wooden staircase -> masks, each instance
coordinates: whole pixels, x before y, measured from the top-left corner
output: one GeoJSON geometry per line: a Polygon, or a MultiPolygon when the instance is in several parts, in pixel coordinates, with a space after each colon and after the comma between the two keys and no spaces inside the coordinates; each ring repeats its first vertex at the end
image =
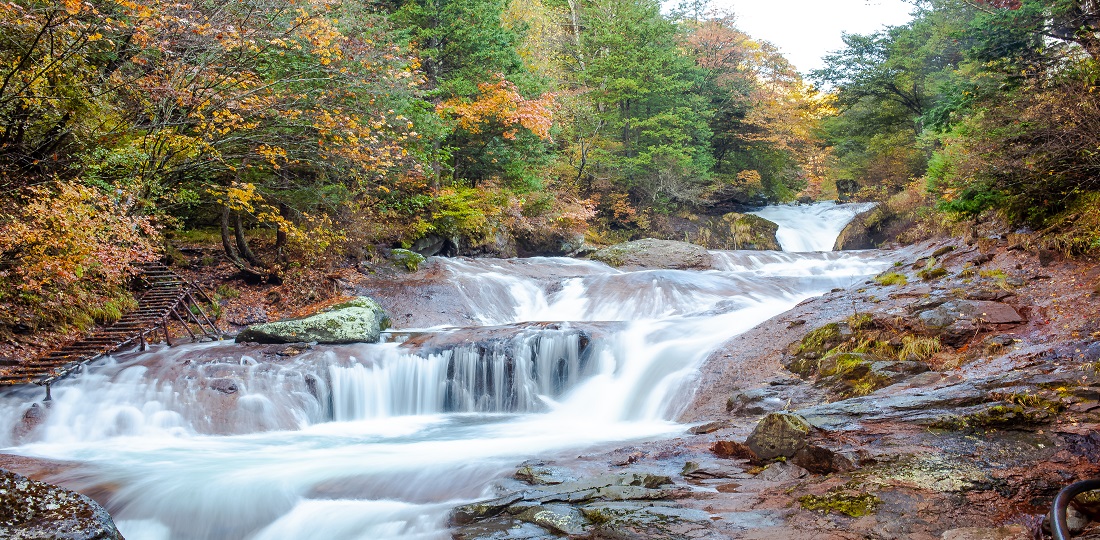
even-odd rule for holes
{"type": "Polygon", "coordinates": [[[128,313],[111,325],[96,328],[84,337],[10,369],[7,373],[0,375],[0,386],[31,384],[46,385],[49,400],[49,385],[70,374],[85,364],[126,347],[136,345],[145,350],[147,338],[162,332],[167,345],[172,346],[167,327],[170,322],[178,321],[194,341],[199,336],[190,326],[197,325],[199,334],[212,339],[221,339],[222,333],[196,300],[196,296],[211,301],[199,288],[160,263],[142,265],[142,272],[137,278],[145,290],[138,299],[138,309],[128,313]]]}

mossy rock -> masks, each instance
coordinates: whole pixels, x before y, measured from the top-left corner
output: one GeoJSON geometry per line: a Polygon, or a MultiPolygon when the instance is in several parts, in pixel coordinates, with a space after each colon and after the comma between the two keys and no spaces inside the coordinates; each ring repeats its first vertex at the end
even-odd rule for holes
{"type": "Polygon", "coordinates": [[[760,421],[746,441],[747,447],[760,458],[766,460],[784,457],[790,457],[807,445],[807,439],[812,428],[810,424],[802,417],[796,414],[784,412],[768,414],[760,421]]]}
{"type": "Polygon", "coordinates": [[[899,212],[886,204],[879,204],[873,208],[857,215],[843,228],[834,245],[834,251],[851,250],[874,249],[896,240],[908,230],[912,229],[917,220],[917,216],[915,212],[903,210],[899,212]]]}
{"type": "Polygon", "coordinates": [[[847,328],[838,323],[830,323],[806,333],[806,336],[789,350],[790,356],[785,363],[785,367],[792,372],[803,377],[811,377],[817,373],[820,361],[828,352],[842,343],[847,339],[846,332],[847,328]]]}
{"type": "Polygon", "coordinates": [[[102,507],[87,496],[49,484],[32,480],[15,473],[0,469],[0,538],[16,540],[39,540],[56,539],[79,540],[122,540],[122,535],[118,532],[112,519],[102,507]]]}
{"type": "Polygon", "coordinates": [[[1008,403],[989,406],[978,411],[964,415],[946,417],[932,424],[934,428],[950,430],[966,430],[1010,429],[1025,427],[1046,422],[1051,419],[1052,412],[1046,408],[1032,407],[1014,403],[1008,403]]]}
{"type": "Polygon", "coordinates": [[[396,267],[405,269],[411,272],[417,271],[420,265],[426,260],[424,255],[410,250],[397,248],[391,251],[390,257],[396,267]]]}
{"type": "Polygon", "coordinates": [[[361,343],[373,343],[379,341],[381,331],[390,327],[390,320],[380,305],[370,297],[360,296],[346,302],[332,306],[316,314],[306,317],[253,325],[248,327],[237,335],[236,342],[275,343],[291,343],[310,342],[332,344],[361,343]]]}
{"type": "Polygon", "coordinates": [[[867,353],[844,352],[830,355],[820,361],[818,371],[819,379],[816,385],[828,387],[843,398],[863,396],[890,385],[904,377],[900,369],[894,369],[898,362],[867,353]]]}
{"type": "Polygon", "coordinates": [[[711,218],[700,226],[694,237],[693,242],[711,249],[728,250],[782,250],[775,235],[779,228],[777,224],[761,217],[749,214],[728,213],[720,217],[711,218]]]}

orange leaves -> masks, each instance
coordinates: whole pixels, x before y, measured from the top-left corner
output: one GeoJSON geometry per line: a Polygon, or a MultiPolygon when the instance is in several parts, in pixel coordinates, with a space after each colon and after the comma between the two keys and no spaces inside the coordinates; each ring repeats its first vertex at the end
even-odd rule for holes
{"type": "Polygon", "coordinates": [[[449,115],[457,119],[459,127],[472,133],[480,133],[490,124],[502,129],[502,137],[510,140],[515,138],[520,127],[527,129],[540,138],[546,140],[550,139],[556,96],[552,93],[546,93],[537,99],[527,100],[519,93],[514,84],[504,79],[503,75],[497,75],[497,81],[492,83],[482,83],[478,85],[479,96],[472,101],[456,98],[445,101],[437,107],[437,113],[442,116],[449,115]]]}
{"type": "Polygon", "coordinates": [[[108,286],[116,286],[125,283],[130,265],[137,261],[151,260],[155,255],[154,245],[147,233],[154,229],[148,218],[128,216],[125,211],[95,189],[75,183],[59,183],[53,191],[43,187],[27,188],[25,203],[12,218],[0,223],[0,237],[6,240],[0,248],[13,264],[0,273],[0,281],[6,281],[22,294],[33,295],[54,294],[69,287],[82,278],[93,278],[108,286]]]}

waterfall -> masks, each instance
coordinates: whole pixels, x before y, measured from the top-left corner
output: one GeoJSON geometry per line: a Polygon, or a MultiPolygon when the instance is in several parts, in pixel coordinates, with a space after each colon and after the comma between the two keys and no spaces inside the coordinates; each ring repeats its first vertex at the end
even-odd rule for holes
{"type": "Polygon", "coordinates": [[[491,495],[491,481],[522,459],[599,444],[660,438],[683,430],[673,421],[688,406],[699,367],[721,343],[815,295],[865,279],[889,265],[880,252],[804,253],[832,241],[822,229],[838,231],[859,208],[851,205],[811,205],[760,211],[778,213],[785,252],[714,251],[711,271],[621,270],[599,263],[562,258],[500,259],[441,259],[442,277],[434,294],[448,294],[477,324],[455,314],[454,327],[400,329],[386,343],[322,346],[289,352],[277,347],[208,343],[119,354],[53,386],[53,401],[43,406],[39,388],[8,389],[0,393],[0,442],[5,452],[70,462],[49,480],[93,494],[108,507],[128,540],[448,538],[445,515],[457,503],[491,495]]]}
{"type": "Polygon", "coordinates": [[[769,220],[779,225],[776,237],[784,251],[800,252],[831,251],[841,231],[855,216],[874,207],[875,203],[861,203],[839,204],[831,202],[819,202],[808,205],[783,205],[766,207],[750,213],[769,220]]]}

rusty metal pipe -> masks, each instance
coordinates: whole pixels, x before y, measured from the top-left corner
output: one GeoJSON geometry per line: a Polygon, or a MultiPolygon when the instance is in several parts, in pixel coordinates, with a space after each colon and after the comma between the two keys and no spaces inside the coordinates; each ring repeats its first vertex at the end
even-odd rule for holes
{"type": "Polygon", "coordinates": [[[1054,540],[1069,540],[1071,537],[1067,522],[1067,510],[1069,505],[1076,496],[1082,493],[1100,489],[1100,480],[1085,480],[1070,485],[1060,491],[1053,502],[1051,513],[1051,530],[1054,540]]]}

